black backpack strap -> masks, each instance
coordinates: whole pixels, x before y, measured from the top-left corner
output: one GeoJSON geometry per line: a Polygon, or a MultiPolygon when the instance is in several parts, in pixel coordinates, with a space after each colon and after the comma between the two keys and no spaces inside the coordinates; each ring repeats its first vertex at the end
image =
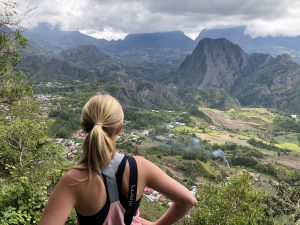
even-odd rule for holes
{"type": "Polygon", "coordinates": [[[132,157],[128,156],[126,157],[129,163],[130,171],[129,186],[128,199],[128,203],[125,210],[124,221],[125,225],[130,225],[133,219],[134,214],[134,210],[136,201],[137,185],[138,176],[137,165],[135,159],[132,157]]]}

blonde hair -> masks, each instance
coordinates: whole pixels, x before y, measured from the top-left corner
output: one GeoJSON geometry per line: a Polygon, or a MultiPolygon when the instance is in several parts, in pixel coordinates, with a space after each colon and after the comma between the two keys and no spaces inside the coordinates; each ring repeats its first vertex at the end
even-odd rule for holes
{"type": "Polygon", "coordinates": [[[85,105],[84,105],[81,116],[81,127],[87,134],[83,144],[83,154],[81,159],[79,162],[74,168],[81,169],[88,169],[88,176],[87,180],[91,181],[93,172],[99,172],[101,169],[106,167],[114,156],[116,151],[115,148],[115,144],[111,138],[116,132],[116,131],[122,124],[124,117],[123,109],[119,102],[113,97],[107,94],[98,94],[98,95],[91,97],[85,105]]]}

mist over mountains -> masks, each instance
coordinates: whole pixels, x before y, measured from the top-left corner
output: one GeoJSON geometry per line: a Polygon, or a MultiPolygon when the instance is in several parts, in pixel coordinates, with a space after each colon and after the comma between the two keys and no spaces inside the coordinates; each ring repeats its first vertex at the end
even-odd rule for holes
{"type": "Polygon", "coordinates": [[[133,52],[129,55],[138,55],[139,50],[145,51],[149,51],[148,58],[152,54],[151,50],[157,50],[168,49],[173,51],[178,50],[186,52],[191,52],[200,40],[207,38],[225,38],[231,42],[239,45],[245,52],[250,53],[258,52],[259,53],[268,53],[274,56],[282,54],[289,54],[294,62],[300,62],[300,48],[299,44],[300,40],[300,36],[290,37],[269,37],[271,36],[252,38],[246,32],[246,27],[243,26],[239,27],[219,29],[205,29],[201,31],[196,39],[194,40],[187,36],[181,31],[134,34],[129,34],[122,40],[113,40],[109,41],[104,39],[97,39],[81,33],[78,31],[63,31],[58,27],[45,23],[41,23],[35,28],[26,30],[24,34],[30,41],[40,46],[43,46],[47,50],[55,53],[82,45],[93,45],[97,47],[101,50],[114,55],[128,55],[130,50],[133,52]]]}
{"type": "Polygon", "coordinates": [[[300,36],[290,37],[285,37],[281,36],[277,37],[273,37],[269,36],[265,37],[259,37],[253,38],[246,33],[246,27],[243,26],[239,27],[220,29],[212,29],[210,30],[206,29],[202,30],[198,36],[195,41],[198,43],[201,40],[207,38],[225,38],[230,41],[234,43],[239,45],[245,52],[250,53],[258,52],[259,53],[268,53],[275,56],[282,54],[289,54],[292,58],[292,60],[298,63],[300,62],[300,36]]]}
{"type": "Polygon", "coordinates": [[[20,68],[28,74],[30,80],[36,82],[58,80],[103,80],[106,89],[114,92],[120,98],[124,98],[128,103],[151,108],[171,108],[183,104],[199,104],[211,107],[224,108],[236,107],[243,105],[274,107],[294,112],[300,112],[300,66],[292,61],[298,57],[285,54],[274,57],[279,49],[291,52],[297,52],[300,48],[297,44],[299,37],[261,38],[252,38],[244,33],[243,27],[229,29],[207,30],[202,31],[194,42],[181,31],[145,34],[130,34],[123,40],[111,41],[93,38],[76,31],[62,31],[57,27],[53,27],[47,24],[42,24],[33,29],[25,31],[24,35],[29,39],[29,46],[24,50],[20,68]],[[265,53],[253,53],[256,50],[265,53]],[[113,83],[114,88],[110,89],[113,83]]]}

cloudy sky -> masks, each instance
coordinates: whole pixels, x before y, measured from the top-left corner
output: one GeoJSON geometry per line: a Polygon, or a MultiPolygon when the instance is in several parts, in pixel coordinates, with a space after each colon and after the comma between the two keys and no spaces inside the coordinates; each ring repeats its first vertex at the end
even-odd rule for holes
{"type": "Polygon", "coordinates": [[[269,35],[274,36],[291,36],[300,35],[300,0],[76,0],[18,0],[22,6],[31,6],[36,8],[24,22],[24,26],[33,26],[40,22],[47,22],[53,25],[57,25],[64,30],[79,30],[84,33],[95,37],[109,39],[117,39],[122,38],[129,33],[142,33],[181,30],[194,39],[202,29],[232,27],[242,25],[246,25],[247,31],[252,37],[269,35]]]}

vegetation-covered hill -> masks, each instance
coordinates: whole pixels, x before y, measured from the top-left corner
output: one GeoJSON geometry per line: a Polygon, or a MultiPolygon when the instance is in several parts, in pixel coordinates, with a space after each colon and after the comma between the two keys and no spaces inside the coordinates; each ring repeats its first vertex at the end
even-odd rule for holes
{"type": "Polygon", "coordinates": [[[146,34],[129,34],[124,40],[110,41],[102,39],[97,39],[83,34],[77,31],[62,31],[58,27],[45,23],[40,23],[36,28],[25,30],[24,35],[34,43],[57,55],[62,51],[72,48],[77,48],[82,45],[92,45],[105,52],[112,55],[126,58],[128,57],[139,61],[142,57],[145,61],[156,62],[164,61],[167,64],[179,63],[185,57],[186,53],[191,51],[195,45],[194,41],[185,35],[182,31],[152,33],[146,34]],[[159,55],[159,59],[155,58],[159,55]]]}
{"type": "Polygon", "coordinates": [[[87,70],[96,75],[96,77],[101,77],[106,76],[114,72],[120,71],[122,67],[119,62],[117,62],[114,58],[99,50],[97,47],[93,46],[81,46],[77,48],[68,49],[70,50],[62,51],[59,56],[63,59],[63,60],[75,65],[80,68],[87,70]]]}
{"type": "Polygon", "coordinates": [[[274,58],[270,55],[264,54],[247,54],[237,45],[233,44],[225,39],[203,39],[198,45],[190,56],[189,55],[180,66],[176,74],[167,78],[168,81],[184,87],[203,87],[210,86],[223,88],[226,92],[239,100],[242,105],[261,105],[269,107],[275,107],[296,112],[300,112],[298,108],[300,96],[299,87],[300,89],[300,66],[292,61],[288,55],[282,55],[274,58]]]}
{"type": "Polygon", "coordinates": [[[300,48],[299,44],[300,38],[299,36],[289,37],[280,36],[274,37],[269,36],[265,37],[251,37],[248,33],[247,35],[246,27],[242,26],[240,27],[227,28],[219,29],[205,29],[201,31],[195,41],[197,43],[203,39],[207,38],[211,38],[215,39],[220,38],[225,38],[231,42],[235,43],[242,47],[242,49],[249,53],[259,52],[260,53],[267,53],[275,56],[288,53],[288,54],[292,55],[293,61],[300,63],[300,48]]]}
{"type": "Polygon", "coordinates": [[[18,66],[19,69],[26,73],[29,81],[36,83],[43,81],[65,81],[80,80],[84,80],[88,79],[92,81],[92,80],[96,79],[96,74],[89,71],[76,66],[58,58],[54,58],[45,56],[28,56],[23,58],[18,66]]]}
{"type": "MultiPolygon", "coordinates": [[[[171,83],[177,86],[174,90],[177,100],[200,103],[209,107],[227,108],[242,105],[259,105],[269,107],[275,107],[293,112],[299,112],[299,66],[291,61],[287,55],[279,56],[274,58],[270,55],[261,53],[247,54],[239,46],[224,39],[203,39],[204,34],[195,41],[200,41],[194,51],[183,60],[186,55],[192,50],[195,43],[181,32],[167,32],[147,34],[130,34],[124,40],[112,41],[100,40],[86,36],[78,32],[70,32],[62,31],[57,27],[53,27],[47,24],[40,24],[39,26],[24,33],[31,39],[31,53],[36,55],[39,48],[45,57],[26,57],[22,60],[21,67],[34,81],[76,79],[82,80],[109,76],[116,72],[143,79],[153,82],[161,82],[167,85],[171,83]],[[211,89],[216,87],[215,95],[223,98],[211,97],[211,89]],[[45,52],[44,48],[53,53],[45,52]],[[34,49],[34,43],[38,44],[34,49]],[[176,68],[181,61],[180,67],[176,68]],[[33,63],[37,65],[32,67],[33,63]]],[[[231,35],[242,36],[239,29],[231,35]]]]}
{"type": "MultiPolygon", "coordinates": [[[[79,127],[80,112],[86,100],[99,91],[106,91],[117,97],[124,107],[125,117],[123,132],[119,136],[116,145],[119,151],[129,154],[142,155],[158,165],[170,176],[178,180],[193,192],[198,199],[199,204],[188,217],[184,218],[179,224],[207,225],[214,224],[257,224],[262,225],[299,223],[300,173],[299,168],[300,128],[299,115],[284,114],[273,110],[262,108],[242,108],[237,100],[228,94],[232,81],[221,80],[208,87],[191,87],[182,82],[179,87],[157,83],[160,73],[157,65],[169,65],[173,63],[148,61],[141,60],[144,64],[125,66],[114,58],[89,45],[81,47],[73,46],[83,42],[95,43],[95,39],[84,36],[78,32],[61,32],[58,28],[44,27],[47,38],[39,37],[38,31],[32,35],[41,41],[41,48],[32,46],[19,66],[28,75],[32,85],[28,84],[23,73],[17,69],[17,65],[20,59],[19,48],[25,47],[26,41],[19,31],[10,31],[6,25],[19,24],[12,16],[17,14],[18,5],[13,0],[4,5],[6,14],[0,14],[0,177],[0,223],[5,225],[16,224],[32,225],[38,223],[50,193],[64,172],[76,162],[81,154],[81,146],[84,136],[79,127]],[[67,46],[76,48],[67,50],[57,57],[58,52],[67,46]],[[107,71],[105,65],[113,69],[107,71]],[[216,106],[227,110],[217,110],[216,106]]],[[[287,87],[291,95],[299,96],[294,90],[298,76],[297,65],[291,63],[288,57],[282,56],[274,59],[269,56],[256,54],[250,56],[240,51],[239,46],[234,46],[235,53],[228,55],[232,44],[227,42],[225,47],[213,40],[211,52],[221,65],[215,70],[219,73],[228,72],[228,79],[236,80],[240,68],[244,69],[242,75],[247,78],[247,72],[255,70],[253,77],[257,81],[257,85],[263,85],[265,81],[274,81],[270,87],[284,95],[287,87]],[[220,57],[218,50],[220,46],[227,56],[220,57]],[[285,78],[291,79],[288,83],[285,78]]],[[[141,213],[146,219],[155,220],[165,211],[169,201],[162,198],[163,203],[150,203],[143,198],[141,205],[141,213]]],[[[175,52],[164,49],[150,57],[167,60],[166,53],[175,52]]],[[[77,223],[74,211],[66,223],[71,225],[77,223]]],[[[141,39],[141,45],[147,45],[142,34],[132,40],[141,39]]],[[[203,50],[199,58],[209,58],[208,52],[203,50]]],[[[144,51],[139,56],[149,57],[144,51]]],[[[158,39],[156,48],[161,47],[158,39]]],[[[289,98],[297,103],[296,98],[289,98]]],[[[177,34],[184,39],[182,33],[177,34]]],[[[220,73],[219,80],[224,76],[220,73]]]]}

